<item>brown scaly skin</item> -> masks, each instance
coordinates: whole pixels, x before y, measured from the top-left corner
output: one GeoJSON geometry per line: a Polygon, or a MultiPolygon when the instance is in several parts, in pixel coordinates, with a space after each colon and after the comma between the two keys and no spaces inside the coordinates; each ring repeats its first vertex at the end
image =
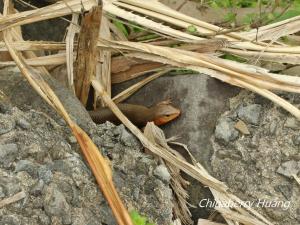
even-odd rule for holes
{"type": "MultiPolygon", "coordinates": [[[[147,122],[153,122],[157,125],[162,125],[167,123],[177,118],[180,114],[180,110],[171,105],[169,101],[163,101],[154,106],[149,108],[141,105],[129,104],[116,104],[119,108],[131,122],[140,127],[145,126],[147,122]]],[[[103,123],[109,121],[115,124],[120,124],[120,121],[118,119],[109,108],[99,108],[93,111],[88,111],[91,117],[95,123],[103,123]]]]}

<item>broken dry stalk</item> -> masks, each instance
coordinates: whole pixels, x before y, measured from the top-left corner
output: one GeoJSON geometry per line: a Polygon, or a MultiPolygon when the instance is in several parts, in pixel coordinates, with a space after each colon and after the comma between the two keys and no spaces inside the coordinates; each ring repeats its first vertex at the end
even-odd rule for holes
{"type": "Polygon", "coordinates": [[[85,107],[86,106],[90,89],[91,79],[96,76],[97,52],[97,41],[99,37],[99,32],[101,23],[102,13],[102,6],[98,6],[91,9],[91,11],[85,14],[79,35],[79,39],[77,51],[75,83],[75,91],[76,95],[85,107]]]}
{"type": "Polygon", "coordinates": [[[115,103],[119,103],[127,99],[128,98],[145,85],[150,82],[167,73],[171,71],[171,69],[166,69],[155,73],[150,76],[149,76],[141,81],[140,81],[128,88],[123,91],[114,97],[113,100],[115,103]]]}
{"type": "Polygon", "coordinates": [[[20,192],[12,196],[7,198],[0,201],[0,209],[5,206],[16,202],[21,200],[25,198],[26,197],[26,193],[23,191],[20,192]]]}

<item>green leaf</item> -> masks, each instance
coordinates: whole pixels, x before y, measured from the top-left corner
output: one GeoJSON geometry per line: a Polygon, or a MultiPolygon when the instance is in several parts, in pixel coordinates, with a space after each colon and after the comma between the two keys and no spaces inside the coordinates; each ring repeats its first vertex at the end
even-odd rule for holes
{"type": "MultiPolygon", "coordinates": [[[[279,17],[277,18],[273,21],[271,22],[273,23],[281,21],[287,19],[297,16],[299,16],[300,14],[300,10],[288,10],[288,11],[279,17]]],[[[276,15],[275,17],[278,15],[274,14],[276,15]]]]}
{"type": "Polygon", "coordinates": [[[220,7],[214,0],[210,5],[211,7],[215,9],[219,9],[220,7]]]}
{"type": "Polygon", "coordinates": [[[142,216],[136,211],[131,211],[130,214],[130,216],[134,225],[156,225],[153,223],[149,222],[147,218],[143,216],[142,216]]]}
{"type": "Polygon", "coordinates": [[[235,21],[236,17],[236,14],[232,12],[230,12],[226,14],[224,18],[226,21],[227,22],[231,22],[235,21]]]}
{"type": "Polygon", "coordinates": [[[244,25],[245,24],[248,25],[254,22],[258,15],[255,13],[248,13],[250,14],[246,14],[242,20],[244,25]]]}
{"type": "Polygon", "coordinates": [[[193,34],[197,32],[197,28],[193,25],[191,25],[187,27],[187,32],[192,33],[193,34]]]}
{"type": "Polygon", "coordinates": [[[247,61],[246,60],[237,56],[229,54],[224,54],[221,58],[234,61],[242,63],[247,61]]]}
{"type": "Polygon", "coordinates": [[[114,20],[113,23],[117,28],[119,30],[127,37],[129,36],[127,35],[129,35],[127,30],[124,24],[119,21],[114,20]]]}

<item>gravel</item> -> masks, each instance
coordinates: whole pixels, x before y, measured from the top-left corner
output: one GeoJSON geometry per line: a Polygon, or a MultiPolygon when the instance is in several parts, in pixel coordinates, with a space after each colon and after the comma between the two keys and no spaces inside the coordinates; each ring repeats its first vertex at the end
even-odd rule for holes
{"type": "MultiPolygon", "coordinates": [[[[0,113],[0,197],[0,201],[21,191],[26,192],[26,198],[1,208],[0,213],[0,224],[39,225],[69,224],[76,225],[90,224],[97,225],[116,225],[114,218],[87,165],[81,156],[78,144],[72,137],[70,130],[44,114],[34,110],[24,112],[14,107],[4,113],[0,113]]],[[[113,179],[126,207],[134,209],[147,216],[158,224],[169,225],[172,220],[172,192],[169,186],[169,175],[151,156],[147,156],[142,153],[140,143],[122,126],[116,126],[109,123],[98,125],[91,123],[88,131],[90,136],[100,148],[104,157],[110,160],[113,171],[113,179]]]]}

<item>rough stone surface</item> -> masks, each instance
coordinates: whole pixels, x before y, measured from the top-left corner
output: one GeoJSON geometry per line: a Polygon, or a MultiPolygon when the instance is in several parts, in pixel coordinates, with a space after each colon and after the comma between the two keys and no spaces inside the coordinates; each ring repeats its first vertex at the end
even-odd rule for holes
{"type": "MultiPolygon", "coordinates": [[[[248,120],[247,125],[251,134],[246,136],[241,135],[229,145],[223,145],[214,135],[211,140],[213,144],[214,154],[211,160],[213,171],[212,175],[226,183],[235,195],[246,201],[254,202],[255,208],[272,222],[277,225],[296,224],[300,223],[299,217],[297,216],[300,208],[300,191],[299,186],[295,180],[291,177],[292,174],[299,173],[299,164],[300,156],[299,147],[295,145],[293,138],[297,136],[299,131],[286,126],[286,118],[292,117],[288,113],[277,106],[268,101],[264,101],[255,94],[243,91],[238,96],[231,100],[232,104],[231,109],[223,114],[221,118],[224,119],[228,118],[233,119],[237,117],[241,104],[247,108],[253,107],[253,105],[260,105],[261,107],[256,106],[260,111],[260,119],[253,124],[254,120],[248,120]],[[255,204],[260,201],[275,201],[285,203],[287,207],[282,205],[277,207],[262,207],[255,204]]],[[[284,96],[288,99],[293,99],[292,103],[299,107],[299,96],[290,94],[284,96]]],[[[256,111],[249,110],[257,115],[256,111]]],[[[249,114],[247,118],[253,116],[249,114]]]]}
{"type": "Polygon", "coordinates": [[[155,168],[154,172],[154,176],[155,175],[160,178],[164,181],[169,182],[171,178],[171,176],[167,168],[165,168],[167,167],[163,165],[159,165],[159,166],[155,168]]]}
{"type": "MultiPolygon", "coordinates": [[[[58,114],[46,104],[42,98],[34,91],[25,79],[20,73],[18,68],[14,67],[7,67],[0,70],[0,89],[12,105],[17,106],[22,110],[26,111],[31,109],[35,109],[41,112],[45,113],[57,121],[61,125],[65,123],[58,114]]],[[[64,105],[66,109],[71,115],[74,120],[78,122],[81,127],[86,130],[88,129],[88,125],[91,121],[90,117],[84,108],[76,98],[58,82],[49,76],[43,75],[43,77],[49,85],[55,92],[61,101],[64,105]]],[[[6,115],[0,115],[0,120],[5,119],[5,123],[0,122],[0,134],[4,132],[8,132],[15,125],[15,121],[12,122],[5,118],[5,116],[6,115]]],[[[17,122],[20,124],[20,121],[17,122]]]]}
{"type": "Polygon", "coordinates": [[[300,66],[295,66],[291,67],[281,72],[283,73],[283,74],[295,76],[300,76],[300,66]]]}
{"type": "Polygon", "coordinates": [[[237,112],[238,117],[244,121],[245,122],[247,122],[251,124],[258,125],[260,119],[261,105],[256,104],[252,104],[250,105],[244,106],[240,106],[237,112]]]}
{"type": "Polygon", "coordinates": [[[300,124],[298,120],[296,118],[292,117],[288,117],[285,122],[284,126],[288,128],[294,129],[295,130],[300,129],[300,124]]]}
{"type": "MultiPolygon", "coordinates": [[[[58,116],[35,94],[16,70],[12,68],[0,71],[0,92],[6,95],[5,99],[10,99],[12,106],[0,112],[0,116],[9,126],[1,126],[7,131],[0,133],[0,201],[21,191],[26,192],[26,198],[0,209],[0,224],[41,225],[57,225],[64,224],[81,225],[85,224],[102,225],[116,225],[114,218],[89,169],[82,157],[77,142],[73,140],[71,132],[58,116]]],[[[158,165],[153,158],[142,153],[140,143],[122,126],[118,126],[108,123],[96,126],[89,117],[83,118],[86,114],[76,100],[65,91],[59,90],[60,97],[65,101],[69,98],[68,109],[72,115],[77,115],[77,119],[100,149],[105,157],[109,160],[113,170],[113,179],[124,203],[130,210],[134,209],[145,215],[158,224],[169,225],[172,218],[172,192],[167,181],[157,177],[154,172],[158,165]]],[[[2,96],[0,96],[0,105],[4,104],[2,96]]]]}
{"type": "Polygon", "coordinates": [[[215,137],[219,140],[225,144],[229,144],[228,143],[237,139],[239,135],[239,132],[234,128],[235,122],[230,118],[221,118],[216,126],[215,133],[215,137]]]}

